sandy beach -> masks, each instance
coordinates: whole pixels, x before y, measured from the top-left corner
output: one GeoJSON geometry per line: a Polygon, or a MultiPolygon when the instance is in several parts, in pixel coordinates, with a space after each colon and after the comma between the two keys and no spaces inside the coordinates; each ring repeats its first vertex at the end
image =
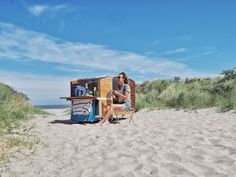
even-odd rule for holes
{"type": "Polygon", "coordinates": [[[236,177],[236,113],[233,111],[226,113],[219,113],[214,109],[201,109],[203,110],[191,111],[159,110],[151,111],[143,110],[134,114],[134,120],[135,124],[129,123],[128,119],[121,120],[119,124],[113,124],[105,126],[100,126],[97,124],[78,124],[70,121],[70,116],[65,114],[64,110],[49,110],[54,115],[35,117],[24,126],[30,128],[28,134],[41,140],[35,145],[33,153],[27,153],[28,150],[23,150],[16,155],[16,157],[1,165],[0,170],[1,177],[46,177],[63,176],[73,177],[77,176],[88,177],[143,177],[147,176],[162,177],[173,177],[177,176],[186,177],[236,177]]]}

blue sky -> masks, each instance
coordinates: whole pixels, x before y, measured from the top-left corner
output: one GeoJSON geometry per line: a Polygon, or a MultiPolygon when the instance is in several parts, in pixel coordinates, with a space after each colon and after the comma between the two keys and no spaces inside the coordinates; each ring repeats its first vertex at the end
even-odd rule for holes
{"type": "Polygon", "coordinates": [[[151,0],[147,1],[121,0],[117,1],[113,0],[80,0],[76,1],[48,0],[5,0],[0,2],[0,81],[10,85],[29,96],[33,104],[64,104],[58,97],[69,95],[69,80],[87,77],[95,77],[107,75],[116,75],[121,71],[126,71],[131,78],[138,82],[156,79],[170,79],[175,76],[186,77],[210,77],[218,75],[222,70],[236,67],[236,2],[232,0],[177,0],[151,0]]]}

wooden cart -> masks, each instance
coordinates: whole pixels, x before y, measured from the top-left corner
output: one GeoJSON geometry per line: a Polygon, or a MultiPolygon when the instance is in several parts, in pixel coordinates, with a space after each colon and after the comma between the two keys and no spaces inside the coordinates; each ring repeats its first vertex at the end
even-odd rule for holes
{"type": "MultiPolygon", "coordinates": [[[[91,99],[93,102],[93,109],[95,109],[93,113],[94,117],[92,118],[84,119],[81,121],[96,121],[96,120],[101,118],[102,116],[102,111],[105,106],[109,104],[111,104],[112,99],[111,98],[111,92],[112,90],[116,90],[118,86],[118,77],[106,76],[104,77],[90,78],[86,78],[75,80],[70,81],[70,96],[68,97],[60,97],[61,99],[65,99],[69,101],[71,101],[71,119],[76,120],[74,115],[73,117],[73,106],[75,102],[84,99],[91,99]],[[94,96],[77,96],[76,93],[76,89],[78,85],[85,87],[86,84],[88,86],[88,90],[93,91],[95,86],[96,88],[96,95],[94,96]]],[[[131,90],[131,108],[135,109],[135,82],[131,79],[129,79],[129,83],[131,90]]],[[[78,120],[79,122],[79,117],[78,120]]]]}

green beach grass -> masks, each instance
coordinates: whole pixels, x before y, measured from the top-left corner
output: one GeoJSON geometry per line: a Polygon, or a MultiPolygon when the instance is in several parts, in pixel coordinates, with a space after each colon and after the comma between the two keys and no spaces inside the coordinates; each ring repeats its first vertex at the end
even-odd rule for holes
{"type": "Polygon", "coordinates": [[[20,92],[18,92],[14,89],[6,84],[0,83],[0,161],[3,160],[7,159],[10,155],[10,153],[11,149],[23,146],[30,148],[32,148],[33,144],[39,141],[37,140],[28,140],[19,136],[19,132],[18,135],[15,130],[19,129],[20,126],[26,121],[30,119],[33,115],[38,114],[49,114],[38,108],[34,108],[26,95],[20,92]]]}
{"type": "Polygon", "coordinates": [[[163,80],[145,81],[141,84],[137,84],[136,93],[136,105],[137,109],[147,108],[152,109],[170,108],[183,109],[194,109],[212,107],[217,107],[223,112],[231,110],[236,108],[236,71],[235,69],[236,68],[222,71],[222,77],[208,78],[195,78],[182,80],[173,81],[175,80],[163,80]]]}

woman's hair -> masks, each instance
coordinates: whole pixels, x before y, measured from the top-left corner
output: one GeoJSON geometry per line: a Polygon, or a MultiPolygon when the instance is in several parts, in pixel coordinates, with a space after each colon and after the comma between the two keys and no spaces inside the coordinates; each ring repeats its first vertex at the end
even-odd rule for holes
{"type": "Polygon", "coordinates": [[[128,84],[128,77],[126,73],[125,72],[121,72],[120,74],[119,72],[119,75],[123,75],[125,85],[126,84],[128,84]]]}

